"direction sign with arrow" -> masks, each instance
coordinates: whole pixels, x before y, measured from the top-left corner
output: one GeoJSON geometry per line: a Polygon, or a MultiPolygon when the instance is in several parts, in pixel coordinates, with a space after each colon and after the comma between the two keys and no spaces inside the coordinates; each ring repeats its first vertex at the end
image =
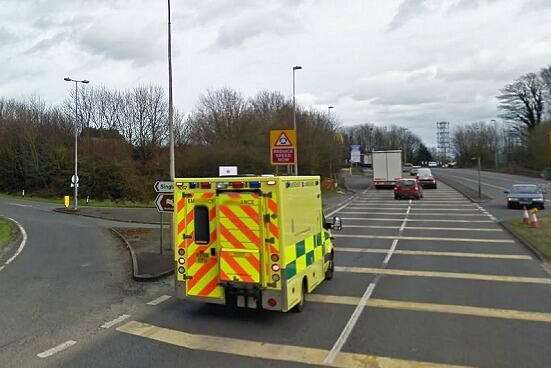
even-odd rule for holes
{"type": "Polygon", "coordinates": [[[173,193],[174,191],[174,183],[171,181],[157,181],[154,186],[155,191],[158,193],[173,193]]]}
{"type": "Polygon", "coordinates": [[[174,198],[173,194],[165,193],[159,193],[156,198],[155,203],[158,212],[173,212],[174,210],[174,198]]]}

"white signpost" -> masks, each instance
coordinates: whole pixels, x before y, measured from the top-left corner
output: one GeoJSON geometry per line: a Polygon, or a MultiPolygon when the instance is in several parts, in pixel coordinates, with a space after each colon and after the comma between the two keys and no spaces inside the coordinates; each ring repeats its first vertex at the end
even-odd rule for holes
{"type": "Polygon", "coordinates": [[[76,181],[75,179],[75,175],[72,175],[71,179],[71,183],[70,187],[73,188],[75,186],[75,182],[78,189],[79,186],[79,178],[80,177],[76,176],[76,181]]]}
{"type": "Polygon", "coordinates": [[[173,193],[174,191],[174,183],[170,181],[158,181],[154,184],[154,188],[157,193],[173,193]]]}

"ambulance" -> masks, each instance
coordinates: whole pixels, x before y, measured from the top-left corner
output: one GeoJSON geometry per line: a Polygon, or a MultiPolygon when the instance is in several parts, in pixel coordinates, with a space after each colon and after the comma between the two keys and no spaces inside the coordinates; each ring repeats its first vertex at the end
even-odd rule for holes
{"type": "Polygon", "coordinates": [[[310,293],[323,282],[332,278],[334,270],[334,253],[330,231],[342,229],[341,220],[337,217],[327,222],[322,211],[320,178],[316,176],[263,176],[259,177],[235,177],[175,179],[174,194],[175,207],[174,220],[175,293],[178,298],[245,308],[270,310],[286,312],[290,310],[303,311],[306,293],[310,293]]]}

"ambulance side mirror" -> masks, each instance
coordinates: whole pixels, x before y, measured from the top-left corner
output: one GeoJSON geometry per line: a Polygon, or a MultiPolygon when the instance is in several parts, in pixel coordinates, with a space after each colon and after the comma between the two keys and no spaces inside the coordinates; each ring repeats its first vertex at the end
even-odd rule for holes
{"type": "Polygon", "coordinates": [[[332,220],[331,228],[332,230],[341,231],[342,229],[342,222],[340,217],[333,217],[333,222],[332,220]]]}

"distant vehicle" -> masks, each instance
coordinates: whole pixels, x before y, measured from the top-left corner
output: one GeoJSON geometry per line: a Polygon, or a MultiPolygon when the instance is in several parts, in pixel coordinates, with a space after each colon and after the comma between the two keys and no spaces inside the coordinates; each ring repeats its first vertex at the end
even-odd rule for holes
{"type": "Polygon", "coordinates": [[[425,188],[430,188],[437,189],[437,184],[436,180],[432,174],[431,170],[428,168],[420,168],[418,171],[417,175],[417,179],[422,187],[425,188]]]}
{"type": "Polygon", "coordinates": [[[397,182],[394,188],[394,198],[397,200],[405,198],[410,199],[415,199],[420,200],[423,196],[423,188],[416,179],[401,179],[397,181],[397,182]]]}
{"type": "Polygon", "coordinates": [[[428,167],[436,167],[438,166],[437,162],[429,162],[428,165],[428,167]]]}
{"type": "Polygon", "coordinates": [[[413,166],[410,170],[410,175],[412,176],[416,176],[418,172],[418,169],[422,168],[419,166],[413,166]]]}
{"type": "Polygon", "coordinates": [[[409,163],[404,163],[402,166],[402,171],[405,172],[410,172],[413,167],[414,167],[413,164],[409,163]]]}
{"type": "Polygon", "coordinates": [[[516,184],[518,185],[513,185],[511,189],[503,192],[507,195],[507,208],[511,209],[514,208],[521,208],[525,207],[530,208],[536,207],[542,210],[545,208],[545,190],[537,185],[531,184],[516,184]]]}
{"type": "Polygon", "coordinates": [[[373,183],[376,189],[384,187],[392,188],[395,184],[397,179],[402,178],[402,163],[401,159],[402,155],[402,150],[390,150],[388,151],[375,151],[372,153],[373,167],[373,183]]]}

